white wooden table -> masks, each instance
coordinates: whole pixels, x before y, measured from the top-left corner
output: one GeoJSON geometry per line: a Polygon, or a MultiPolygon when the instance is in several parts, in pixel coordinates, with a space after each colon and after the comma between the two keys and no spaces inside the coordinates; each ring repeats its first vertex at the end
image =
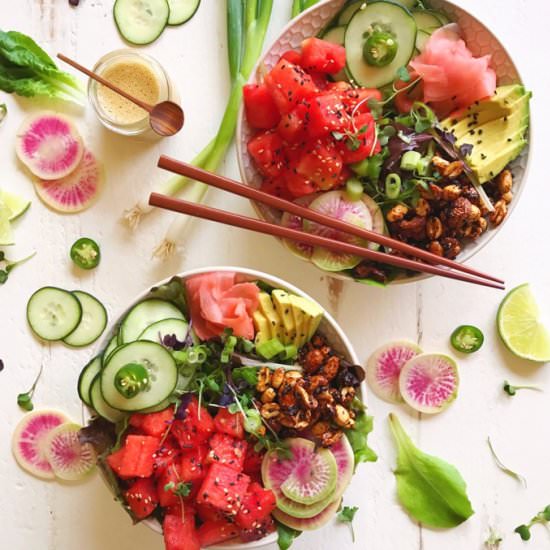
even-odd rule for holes
{"type": "MultiPolygon", "coordinates": [[[[151,258],[151,250],[161,239],[172,217],[156,211],[132,235],[120,222],[122,211],[147,193],[153,183],[167,177],[154,166],[160,152],[189,160],[211,137],[217,128],[228,92],[224,0],[204,0],[198,14],[187,26],[168,30],[155,44],[144,49],[159,59],[178,83],[187,118],[185,129],[178,137],[160,142],[145,142],[116,136],[103,129],[91,111],[73,111],[86,142],[106,164],[107,186],[98,203],[80,216],[62,216],[47,210],[35,196],[28,178],[16,162],[12,140],[24,114],[38,108],[36,103],[0,94],[0,103],[6,101],[10,114],[0,130],[0,186],[33,198],[32,208],[16,226],[16,256],[35,249],[38,256],[17,270],[0,290],[0,355],[6,366],[0,377],[0,400],[3,419],[0,423],[0,548],[14,550],[151,550],[164,548],[160,537],[142,526],[134,527],[97,476],[78,487],[42,482],[19,470],[10,453],[11,432],[22,415],[16,404],[16,394],[28,389],[41,363],[45,371],[35,395],[35,406],[60,408],[78,421],[82,413],[75,386],[79,371],[95,349],[71,350],[59,345],[43,346],[31,336],[25,320],[25,304],[32,291],[47,284],[90,291],[103,301],[114,318],[135,294],[160,279],[187,268],[227,264],[256,268],[283,277],[310,292],[335,314],[364,361],[378,344],[397,338],[417,339],[426,350],[448,351],[448,336],[458,324],[474,323],[485,331],[486,343],[481,353],[460,360],[461,386],[458,401],[443,415],[421,419],[404,408],[392,407],[369,395],[370,410],[375,416],[375,431],[370,441],[379,454],[379,462],[360,467],[344,503],[361,507],[354,522],[358,540],[354,547],[347,526],[334,524],[299,538],[296,549],[447,550],[481,550],[490,525],[505,534],[504,550],[525,548],[512,530],[550,502],[549,394],[523,393],[509,399],[501,390],[503,380],[534,383],[550,388],[550,371],[516,360],[501,346],[495,331],[495,315],[502,293],[434,279],[417,284],[380,289],[349,283],[334,283],[313,267],[298,260],[268,238],[203,222],[194,224],[184,255],[164,264],[151,258]],[[395,452],[386,417],[394,409],[420,447],[455,464],[465,477],[476,514],[459,528],[442,533],[420,528],[402,511],[396,499],[393,474],[395,452]],[[102,246],[102,266],[90,273],[76,272],[68,258],[69,245],[81,235],[94,237],[102,246]],[[527,490],[496,468],[485,443],[488,434],[505,462],[528,477],[527,490]]],[[[493,242],[470,263],[506,278],[509,287],[529,280],[535,284],[542,307],[550,308],[550,256],[548,252],[548,165],[550,108],[546,97],[550,84],[545,43],[549,33],[550,5],[544,0],[459,0],[462,5],[487,23],[506,45],[519,66],[527,86],[534,90],[532,164],[527,188],[513,216],[493,242]]],[[[1,28],[29,33],[53,54],[60,50],[90,66],[104,53],[124,46],[111,19],[112,0],[81,0],[81,6],[72,10],[66,0],[0,0],[1,28]]],[[[290,0],[276,0],[269,41],[275,37],[289,16],[290,0]]],[[[248,203],[214,190],[208,201],[251,215],[248,203]]],[[[550,547],[548,531],[535,527],[529,548],[539,550],[550,547]]],[[[238,176],[234,151],[229,153],[224,173],[238,176]]]]}

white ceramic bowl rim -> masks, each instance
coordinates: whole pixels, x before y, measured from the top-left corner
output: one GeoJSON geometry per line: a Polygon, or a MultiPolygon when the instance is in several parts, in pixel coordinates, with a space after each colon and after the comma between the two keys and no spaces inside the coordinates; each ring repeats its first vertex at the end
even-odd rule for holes
{"type": "MultiPolygon", "coordinates": [[[[309,299],[318,304],[316,300],[308,294],[295,286],[280,278],[257,270],[234,266],[207,266],[186,271],[176,274],[150,286],[147,290],[141,292],[132,300],[130,304],[111,324],[111,328],[102,339],[100,349],[104,349],[113,335],[118,326],[120,321],[133,306],[147,297],[153,289],[168,283],[175,277],[184,280],[194,275],[216,272],[235,272],[240,275],[244,275],[252,279],[264,281],[275,287],[285,289],[295,294],[309,299]]],[[[345,355],[347,359],[355,364],[360,363],[351,343],[337,322],[323,306],[319,304],[324,313],[321,327],[333,331],[329,338],[332,344],[338,346],[338,350],[345,355]]],[[[208,546],[209,550],[251,550],[268,546],[276,542],[277,536],[275,532],[260,540],[247,543],[231,543],[220,545],[208,546]]],[[[163,532],[157,520],[146,520],[141,523],[160,534],[163,532]]],[[[364,382],[361,387],[362,400],[365,401],[365,387],[364,382]]]]}

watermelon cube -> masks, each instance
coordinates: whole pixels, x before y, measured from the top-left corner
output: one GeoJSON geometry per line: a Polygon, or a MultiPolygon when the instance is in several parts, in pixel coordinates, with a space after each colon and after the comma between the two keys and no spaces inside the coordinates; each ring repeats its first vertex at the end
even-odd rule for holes
{"type": "Polygon", "coordinates": [[[232,523],[222,519],[223,520],[211,521],[207,521],[199,527],[197,534],[201,547],[205,547],[220,543],[236,537],[239,535],[239,529],[232,523]]]}
{"type": "Polygon", "coordinates": [[[241,529],[240,534],[240,539],[244,542],[250,542],[260,540],[265,537],[276,529],[274,519],[270,516],[264,520],[260,522],[250,529],[241,529]]]}
{"type": "Polygon", "coordinates": [[[180,471],[180,467],[178,463],[174,463],[167,468],[158,476],[157,486],[158,500],[162,507],[167,507],[175,505],[179,503],[179,498],[174,492],[178,484],[181,480],[180,471]]]}
{"type": "Polygon", "coordinates": [[[138,429],[143,434],[157,437],[161,437],[170,425],[174,417],[174,407],[170,407],[160,412],[143,414],[137,413],[131,415],[129,422],[130,425],[138,429]]]}
{"type": "Polygon", "coordinates": [[[209,444],[210,448],[206,460],[207,463],[219,463],[224,464],[238,471],[242,471],[246,456],[247,446],[247,441],[240,440],[223,433],[215,433],[210,439],[209,444]]]}
{"type": "Polygon", "coordinates": [[[146,478],[144,479],[137,479],[124,493],[125,499],[133,514],[138,519],[143,519],[149,516],[156,508],[158,504],[158,500],[154,480],[151,478],[146,478]]]}
{"type": "Polygon", "coordinates": [[[162,443],[162,445],[153,455],[154,463],[153,467],[154,471],[154,475],[158,476],[173,463],[178,461],[180,456],[180,452],[175,442],[169,437],[162,443]]]}
{"type": "Polygon", "coordinates": [[[181,479],[184,481],[191,481],[202,480],[206,473],[206,467],[205,462],[208,451],[207,445],[201,445],[189,451],[183,453],[180,463],[181,479]]]}
{"type": "Polygon", "coordinates": [[[197,497],[197,503],[202,504],[208,504],[224,513],[232,516],[236,515],[241,505],[242,500],[247,491],[251,479],[247,475],[240,473],[226,465],[214,462],[211,466],[202,484],[197,497]]]}
{"type": "Polygon", "coordinates": [[[182,449],[190,449],[197,445],[207,441],[214,431],[214,422],[207,410],[203,407],[199,407],[198,400],[193,396],[186,409],[184,420],[174,420],[171,432],[178,442],[182,449]]]}
{"type": "Polygon", "coordinates": [[[165,550],[200,550],[200,545],[195,524],[194,515],[190,513],[185,513],[183,520],[180,514],[174,515],[166,515],[163,522],[163,530],[164,534],[165,550]]]}
{"type": "Polygon", "coordinates": [[[215,427],[218,432],[224,433],[238,439],[244,439],[244,423],[242,414],[238,412],[234,414],[230,412],[227,408],[221,408],[215,417],[214,420],[215,427]]]}
{"type": "Polygon", "coordinates": [[[276,507],[276,499],[273,491],[264,488],[256,482],[250,484],[247,492],[243,498],[241,507],[236,516],[235,521],[237,525],[244,529],[251,529],[265,521],[276,507]]]}
{"type": "Polygon", "coordinates": [[[128,435],[123,448],[122,462],[119,467],[119,475],[124,478],[135,477],[140,477],[144,478],[149,477],[153,474],[154,464],[154,457],[153,457],[160,445],[160,439],[155,437],[136,435],[128,435]]]}
{"type": "Polygon", "coordinates": [[[107,456],[106,460],[108,464],[113,471],[118,477],[123,478],[125,477],[121,473],[121,469],[123,462],[124,454],[125,450],[124,447],[121,448],[107,456]]]}

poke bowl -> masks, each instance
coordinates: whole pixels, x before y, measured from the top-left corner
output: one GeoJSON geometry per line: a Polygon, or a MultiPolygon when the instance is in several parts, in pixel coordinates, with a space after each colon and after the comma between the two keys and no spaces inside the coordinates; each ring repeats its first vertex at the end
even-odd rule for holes
{"type": "Polygon", "coordinates": [[[248,549],[267,546],[277,540],[277,530],[304,531],[320,528],[334,517],[357,464],[377,459],[366,443],[373,424],[364,404],[364,375],[351,344],[334,319],[312,298],[287,282],[267,274],[242,268],[212,267],[185,272],[142,292],[113,326],[94,359],[83,368],[77,387],[89,420],[83,436],[96,446],[102,477],[134,522],[139,522],[164,535],[167,549],[231,548],[248,549]]]}
{"type": "MultiPolygon", "coordinates": [[[[529,93],[523,85],[518,70],[504,46],[478,19],[448,0],[387,0],[365,1],[324,0],[292,21],[262,57],[246,86],[237,133],[238,161],[243,182],[313,209],[460,262],[465,262],[487,244],[510,216],[524,188],[529,156],[529,93]]],[[[339,278],[384,284],[410,282],[427,276],[282,240],[292,253],[339,278]]],[[[264,220],[375,249],[379,246],[258,203],[252,203],[257,215],[264,220]]]]}

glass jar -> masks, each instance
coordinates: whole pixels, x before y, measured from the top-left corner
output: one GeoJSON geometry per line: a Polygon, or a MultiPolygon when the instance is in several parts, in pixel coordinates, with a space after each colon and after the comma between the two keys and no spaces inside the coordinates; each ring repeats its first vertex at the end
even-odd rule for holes
{"type": "MultiPolygon", "coordinates": [[[[152,57],[132,49],[119,49],[111,52],[102,57],[96,64],[93,70],[107,80],[111,81],[127,92],[152,105],[168,100],[178,102],[178,95],[168,75],[161,65],[152,57]]],[[[88,97],[101,123],[111,131],[128,136],[135,136],[147,133],[153,134],[149,122],[149,116],[147,112],[90,78],[88,85],[88,97]]]]}

